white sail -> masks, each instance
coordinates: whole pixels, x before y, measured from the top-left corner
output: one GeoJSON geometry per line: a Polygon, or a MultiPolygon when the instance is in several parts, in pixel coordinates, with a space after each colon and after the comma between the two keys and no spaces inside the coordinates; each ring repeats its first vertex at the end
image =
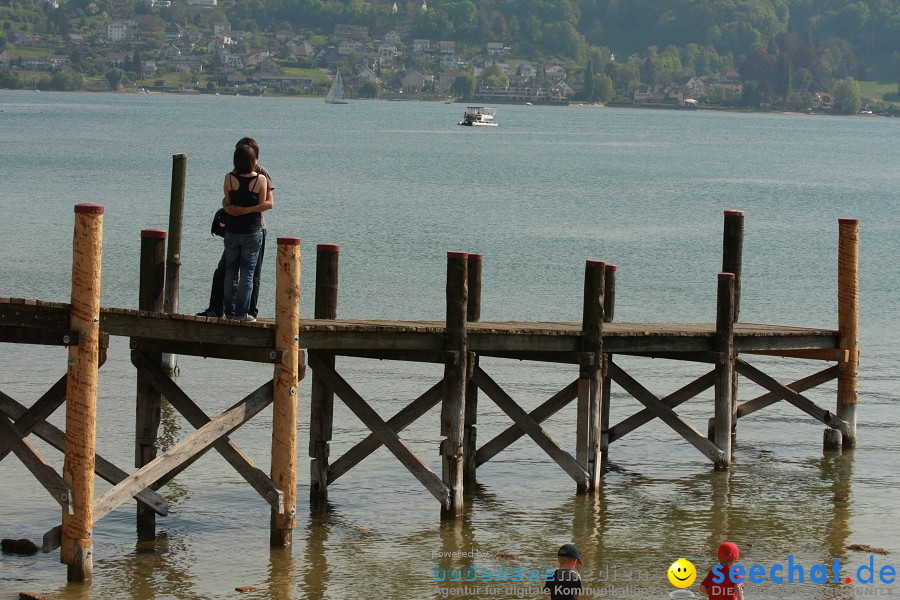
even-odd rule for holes
{"type": "Polygon", "coordinates": [[[344,97],[343,86],[340,71],[337,70],[332,84],[326,96],[325,100],[327,103],[338,104],[347,104],[348,102],[344,97]]]}

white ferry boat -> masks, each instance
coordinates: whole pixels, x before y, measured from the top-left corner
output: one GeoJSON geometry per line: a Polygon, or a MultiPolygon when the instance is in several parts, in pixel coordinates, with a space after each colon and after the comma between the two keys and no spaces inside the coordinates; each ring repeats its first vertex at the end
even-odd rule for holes
{"type": "Polygon", "coordinates": [[[465,109],[463,120],[458,123],[458,125],[465,126],[499,126],[494,120],[496,113],[496,107],[476,106],[470,106],[465,109]]]}

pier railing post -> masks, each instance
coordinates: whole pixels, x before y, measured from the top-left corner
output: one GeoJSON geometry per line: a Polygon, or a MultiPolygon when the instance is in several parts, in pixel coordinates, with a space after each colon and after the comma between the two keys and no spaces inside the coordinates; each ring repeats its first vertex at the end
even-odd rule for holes
{"type": "Polygon", "coordinates": [[[442,507],[441,518],[455,518],[463,513],[464,430],[467,364],[467,341],[466,324],[468,297],[468,254],[464,252],[447,252],[446,308],[446,351],[441,418],[441,434],[444,438],[441,443],[442,467],[442,480],[450,489],[449,507],[442,507]]]}
{"type": "Polygon", "coordinates": [[[734,286],[735,276],[731,273],[719,273],[718,278],[716,328],[716,347],[721,356],[715,367],[715,414],[714,443],[724,454],[723,463],[715,466],[726,469],[731,463],[732,425],[733,412],[731,398],[734,369],[734,286]]]}
{"type": "Polygon", "coordinates": [[[839,365],[837,415],[849,424],[850,435],[844,436],[838,431],[830,429],[825,432],[825,449],[853,448],[856,444],[857,405],[858,401],[857,378],[859,363],[859,279],[858,275],[859,219],[839,219],[838,272],[838,328],[840,349],[848,351],[848,360],[839,365]]]}
{"type": "MultiPolygon", "coordinates": [[[[143,229],[141,233],[141,243],[138,309],[147,311],[162,312],[164,305],[166,231],[158,229],[143,229]]],[[[140,468],[152,461],[157,455],[156,445],[161,416],[161,395],[142,371],[137,371],[136,412],[135,467],[140,468]]],[[[142,540],[151,540],[155,538],[156,513],[144,503],[137,501],[137,528],[138,538],[142,540]]],[[[148,358],[155,364],[162,366],[162,353],[148,353],[148,358]]]]}
{"type": "Polygon", "coordinates": [[[75,223],[73,241],[73,251],[70,329],[80,331],[82,335],[78,346],[69,346],[66,397],[66,422],[63,479],[72,488],[74,511],[72,515],[63,509],[60,560],[67,565],[68,581],[84,581],[92,578],[94,477],[95,463],[97,391],[99,362],[100,306],[103,206],[95,204],[80,204],[75,206],[75,223]]]}
{"type": "MultiPolygon", "coordinates": [[[[601,376],[602,384],[600,403],[600,444],[599,448],[600,458],[600,465],[599,476],[601,477],[608,467],[609,429],[611,390],[611,380],[608,375],[609,364],[612,359],[612,354],[604,353],[601,376]]],[[[603,323],[613,323],[615,303],[615,287],[617,266],[608,263],[605,268],[603,303],[604,314],[603,323]]]]}
{"type": "MultiPolygon", "coordinates": [[[[180,273],[182,241],[183,217],[185,196],[187,155],[183,153],[173,155],[173,160],[170,199],[167,258],[165,274],[166,278],[165,287],[164,312],[171,314],[178,313],[179,301],[180,273]]],[[[175,375],[177,366],[177,359],[175,355],[165,353],[163,360],[171,377],[175,375]]]]}
{"type": "MultiPolygon", "coordinates": [[[[736,324],[739,320],[742,279],[742,259],[744,228],[744,212],[737,210],[725,210],[724,215],[722,272],[735,274],[734,287],[734,307],[733,320],[736,324]]],[[[732,377],[732,391],[731,395],[732,409],[732,452],[736,442],[738,391],[738,373],[734,371],[732,377]]]]}
{"type": "Polygon", "coordinates": [[[276,275],[276,317],[275,346],[280,356],[274,370],[271,477],[284,493],[284,513],[278,513],[273,509],[269,543],[273,547],[290,547],[296,519],[296,465],[299,383],[298,363],[299,353],[301,251],[299,238],[283,237],[277,240],[276,275]]]}
{"type": "Polygon", "coordinates": [[[600,453],[600,432],[601,414],[600,399],[602,387],[602,342],[603,298],[606,265],[603,261],[587,260],[585,270],[584,298],[582,326],[582,343],[583,357],[579,371],[576,426],[576,460],[589,474],[586,488],[583,484],[578,484],[577,492],[582,493],[599,487],[600,464],[602,460],[600,453]]]}
{"type": "MultiPolygon", "coordinates": [[[[309,455],[312,459],[311,464],[310,499],[315,502],[327,501],[327,488],[329,472],[330,443],[333,433],[333,404],[334,394],[314,372],[311,387],[310,432],[309,455]]],[[[339,256],[340,246],[335,244],[319,244],[317,247],[314,319],[337,319],[339,256]]],[[[335,364],[335,355],[315,353],[325,365],[333,369],[335,364]]]]}
{"type": "MultiPolygon", "coordinates": [[[[464,480],[465,484],[473,483],[476,479],[477,423],[478,388],[471,380],[478,363],[477,355],[470,353],[468,358],[465,403],[465,426],[464,441],[465,453],[464,480]]],[[[468,254],[468,298],[466,316],[468,322],[476,322],[480,321],[481,301],[482,269],[482,254],[468,254]]]]}

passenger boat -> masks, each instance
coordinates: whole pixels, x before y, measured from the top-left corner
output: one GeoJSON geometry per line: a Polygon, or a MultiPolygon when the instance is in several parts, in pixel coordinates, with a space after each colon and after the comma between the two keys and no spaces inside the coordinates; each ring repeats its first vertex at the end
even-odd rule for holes
{"type": "Polygon", "coordinates": [[[494,120],[496,113],[496,107],[476,106],[470,106],[465,109],[463,120],[458,123],[458,125],[465,126],[495,126],[499,125],[494,120]]]}

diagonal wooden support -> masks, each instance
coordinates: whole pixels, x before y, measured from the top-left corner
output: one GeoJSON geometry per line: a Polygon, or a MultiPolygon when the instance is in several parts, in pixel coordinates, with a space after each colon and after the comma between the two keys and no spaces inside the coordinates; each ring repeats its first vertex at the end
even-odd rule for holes
{"type": "Polygon", "coordinates": [[[722,450],[717,447],[653,394],[635,380],[615,363],[609,363],[609,373],[615,382],[673,429],[716,464],[724,464],[725,456],[722,450]]]}
{"type": "MultiPolygon", "coordinates": [[[[840,366],[836,365],[787,385],[787,387],[799,393],[813,388],[838,378],[840,366]]],[[[740,418],[767,407],[782,400],[782,395],[775,393],[769,392],[756,398],[747,401],[738,406],[737,415],[740,418]]]]}
{"type": "Polygon", "coordinates": [[[6,415],[0,415],[0,433],[3,439],[9,442],[12,451],[59,504],[69,515],[74,512],[72,491],[70,487],[56,471],[43,459],[38,451],[24,439],[25,436],[21,433],[6,415]]]}
{"type": "MultiPolygon", "coordinates": [[[[394,432],[398,433],[407,427],[439,403],[442,398],[443,382],[441,380],[386,422],[386,423],[394,432]]],[[[329,466],[328,475],[328,484],[331,484],[370,454],[382,446],[382,442],[376,434],[372,433],[355,445],[329,466]]]]}
{"type": "MultiPolygon", "coordinates": [[[[715,371],[711,371],[669,395],[660,400],[663,404],[672,409],[712,387],[715,382],[715,371]]],[[[611,443],[623,437],[643,425],[653,420],[657,415],[651,410],[646,408],[631,416],[609,429],[609,442],[611,443]]]]}
{"type": "Polygon", "coordinates": [[[531,438],[567,473],[580,485],[589,486],[589,475],[587,470],[578,463],[576,459],[560,447],[534,419],[523,409],[491,378],[479,367],[475,370],[473,381],[483,391],[531,438]]]}
{"type": "MultiPolygon", "coordinates": [[[[157,481],[164,475],[185,462],[210,449],[218,439],[231,433],[260,412],[272,402],[273,382],[267,382],[228,410],[214,418],[208,423],[126,478],[95,501],[93,511],[93,525],[120,505],[157,481]]],[[[59,546],[60,525],[44,534],[43,552],[49,552],[59,546]]]]}
{"type": "MultiPolygon", "coordinates": [[[[527,415],[537,423],[541,423],[575,400],[578,392],[578,379],[571,383],[529,413],[527,415]]],[[[517,424],[513,424],[477,450],[475,458],[476,466],[481,466],[527,433],[517,424]]]]}
{"type": "MultiPolygon", "coordinates": [[[[14,421],[23,438],[30,434],[38,423],[46,420],[65,400],[67,375],[63,375],[37,402],[21,416],[14,421]]],[[[10,448],[8,439],[0,439],[0,462],[8,453],[10,448]]],[[[7,396],[0,392],[0,396],[12,400],[7,396]]]]}
{"type": "MultiPolygon", "coordinates": [[[[65,433],[54,426],[43,421],[37,423],[32,430],[35,435],[58,450],[63,452],[65,444],[65,433]]],[[[114,485],[128,477],[127,473],[99,455],[95,455],[95,472],[104,480],[114,485]]],[[[146,489],[135,495],[135,498],[140,500],[149,506],[156,514],[164,516],[168,514],[168,503],[164,498],[152,490],[146,489]]],[[[0,412],[6,415],[11,419],[21,419],[28,411],[25,406],[0,392],[0,412]]]]}
{"type": "Polygon", "coordinates": [[[342,377],[316,356],[309,355],[310,365],[318,377],[322,379],[348,407],[381,441],[410,472],[420,481],[445,509],[450,509],[450,489],[413,451],[410,447],[365,401],[342,377]]]}
{"type": "Polygon", "coordinates": [[[847,422],[817,405],[796,391],[782,384],[770,376],[738,358],[736,365],[737,371],[743,376],[780,397],[829,427],[839,430],[845,435],[850,435],[850,428],[847,422]]]}
{"type": "MultiPolygon", "coordinates": [[[[150,384],[175,407],[194,428],[198,429],[209,423],[210,419],[200,407],[195,404],[187,394],[142,352],[134,351],[132,355],[132,363],[147,376],[150,384]]],[[[275,511],[284,513],[284,493],[236,444],[226,437],[222,437],[212,445],[275,511]]]]}

